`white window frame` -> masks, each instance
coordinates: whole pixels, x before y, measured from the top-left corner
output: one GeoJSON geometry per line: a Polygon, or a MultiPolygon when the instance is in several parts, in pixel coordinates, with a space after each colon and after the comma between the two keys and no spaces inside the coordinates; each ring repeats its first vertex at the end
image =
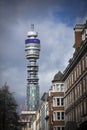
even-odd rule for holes
{"type": "Polygon", "coordinates": [[[56,121],[64,121],[65,117],[65,115],[64,111],[54,111],[53,114],[53,120],[56,121]],[[64,113],[64,118],[62,120],[62,113],[64,113]],[[58,113],[60,113],[59,115],[59,119],[58,117],[58,113]]]}
{"type": "Polygon", "coordinates": [[[53,84],[53,91],[62,92],[64,92],[64,83],[57,83],[53,84]]]}
{"type": "Polygon", "coordinates": [[[62,98],[64,100],[63,97],[53,97],[53,107],[64,106],[64,102],[63,100],[63,105],[62,102],[62,98]],[[57,99],[59,99],[59,106],[57,100],[57,99]]]}

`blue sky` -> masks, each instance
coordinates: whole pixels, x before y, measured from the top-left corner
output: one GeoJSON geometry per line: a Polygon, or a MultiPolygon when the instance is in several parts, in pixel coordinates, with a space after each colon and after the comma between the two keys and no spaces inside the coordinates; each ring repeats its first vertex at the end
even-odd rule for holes
{"type": "Polygon", "coordinates": [[[74,33],[73,29],[75,25],[76,24],[81,23],[85,23],[85,22],[87,18],[87,1],[85,0],[14,0],[0,0],[0,86],[1,86],[6,82],[10,87],[11,91],[15,92],[15,95],[18,101],[18,103],[23,104],[25,100],[26,95],[27,77],[27,61],[25,57],[25,40],[27,37],[27,33],[30,29],[30,25],[33,23],[35,25],[35,29],[38,33],[38,37],[41,41],[41,47],[40,58],[38,62],[39,66],[39,74],[38,72],[39,79],[40,93],[40,97],[46,91],[48,91],[52,83],[51,82],[54,76],[59,70],[63,72],[65,68],[68,64],[69,59],[73,56],[74,48],[73,50],[74,38],[74,33]]]}

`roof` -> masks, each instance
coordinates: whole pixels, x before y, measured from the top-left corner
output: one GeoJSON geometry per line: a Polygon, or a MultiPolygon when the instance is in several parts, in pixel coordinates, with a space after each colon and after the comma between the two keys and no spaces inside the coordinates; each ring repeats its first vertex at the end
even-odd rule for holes
{"type": "Polygon", "coordinates": [[[48,97],[48,93],[46,91],[41,98],[42,101],[47,101],[48,97]]]}
{"type": "Polygon", "coordinates": [[[55,73],[54,80],[53,78],[52,82],[61,81],[62,81],[63,74],[59,71],[56,75],[55,73]]]}

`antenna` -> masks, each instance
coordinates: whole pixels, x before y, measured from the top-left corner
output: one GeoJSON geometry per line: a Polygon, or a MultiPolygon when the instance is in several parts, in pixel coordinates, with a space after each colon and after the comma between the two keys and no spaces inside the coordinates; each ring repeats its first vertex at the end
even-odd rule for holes
{"type": "Polygon", "coordinates": [[[27,34],[27,36],[33,38],[31,37],[35,38],[39,35],[38,34],[35,30],[34,32],[34,24],[31,24],[30,29],[30,30],[27,34]]]}
{"type": "Polygon", "coordinates": [[[31,31],[34,31],[34,24],[31,24],[31,31]]]}

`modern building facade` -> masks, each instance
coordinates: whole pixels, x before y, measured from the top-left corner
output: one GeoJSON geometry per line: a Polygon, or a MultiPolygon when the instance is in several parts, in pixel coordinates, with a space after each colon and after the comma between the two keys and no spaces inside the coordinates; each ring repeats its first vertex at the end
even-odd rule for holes
{"type": "Polygon", "coordinates": [[[69,60],[69,63],[64,72],[63,79],[65,86],[65,109],[66,125],[66,129],[70,130],[79,129],[83,130],[87,129],[87,22],[84,24],[77,24],[74,29],[75,35],[75,43],[74,45],[75,51],[73,55],[72,59],[69,60]]]}
{"type": "Polygon", "coordinates": [[[64,98],[63,100],[64,96],[64,83],[62,82],[62,78],[63,74],[59,71],[54,77],[54,79],[52,81],[52,85],[50,91],[49,89],[49,93],[48,106],[46,112],[47,113],[45,118],[47,123],[46,122],[47,130],[64,130],[65,125],[65,121],[63,120],[65,120],[64,105],[64,98]]]}

